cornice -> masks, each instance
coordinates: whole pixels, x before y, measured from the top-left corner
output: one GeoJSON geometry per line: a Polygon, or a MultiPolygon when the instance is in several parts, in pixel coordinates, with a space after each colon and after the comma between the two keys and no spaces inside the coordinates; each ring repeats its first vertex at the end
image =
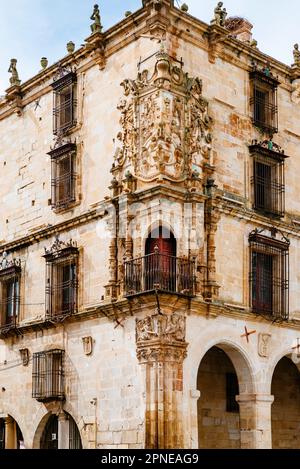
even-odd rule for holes
{"type": "Polygon", "coordinates": [[[88,211],[80,215],[54,225],[51,225],[45,228],[41,229],[36,232],[14,240],[0,245],[0,254],[4,252],[16,251],[24,248],[48,238],[57,234],[74,228],[81,225],[97,219],[102,218],[106,215],[106,211],[94,209],[94,210],[88,211]]]}
{"type": "MultiPolygon", "coordinates": [[[[162,13],[153,16],[150,10],[146,7],[140,9],[107,30],[101,35],[105,48],[105,59],[109,58],[119,50],[138,39],[140,35],[148,31],[151,24],[161,18],[167,17],[162,13]]],[[[294,74],[293,68],[235,38],[224,36],[221,40],[225,47],[219,56],[229,62],[242,69],[250,71],[251,67],[251,60],[257,61],[258,65],[264,65],[267,61],[276,74],[280,74],[284,79],[281,86],[289,86],[294,74]],[[238,57],[242,53],[246,56],[248,63],[238,57]],[[231,57],[229,52],[234,53],[231,57]]],[[[77,64],[77,71],[86,70],[96,65],[95,61],[91,56],[93,51],[84,45],[72,54],[67,55],[22,84],[20,90],[24,107],[38,97],[45,94],[52,90],[49,81],[54,75],[59,67],[77,64]],[[25,95],[45,84],[44,88],[35,92],[30,96],[25,95]]],[[[168,7],[168,22],[165,26],[169,33],[196,45],[206,51],[209,51],[209,36],[212,30],[212,26],[189,14],[175,7],[168,7]],[[199,38],[195,37],[194,32],[198,32],[199,38]],[[190,31],[188,27],[193,27],[194,31],[190,31]]],[[[0,120],[15,112],[10,107],[5,97],[0,103],[0,120]]]]}

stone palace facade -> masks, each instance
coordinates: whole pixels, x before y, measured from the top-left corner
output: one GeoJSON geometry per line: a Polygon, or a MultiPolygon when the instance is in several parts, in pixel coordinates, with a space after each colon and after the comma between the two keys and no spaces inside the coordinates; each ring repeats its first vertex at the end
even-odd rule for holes
{"type": "Polygon", "coordinates": [[[300,201],[299,192],[300,152],[300,52],[295,44],[293,66],[288,66],[262,53],[252,35],[252,25],[243,18],[229,17],[221,2],[216,7],[209,25],[190,15],[186,4],[177,9],[173,0],[143,0],[141,8],[104,32],[98,6],[94,6],[90,35],[77,51],[71,41],[67,46],[67,56],[51,66],[44,56],[39,74],[21,84],[15,59],[10,60],[10,86],[0,101],[0,317],[0,448],[294,448],[300,447],[300,304],[300,201]]]}

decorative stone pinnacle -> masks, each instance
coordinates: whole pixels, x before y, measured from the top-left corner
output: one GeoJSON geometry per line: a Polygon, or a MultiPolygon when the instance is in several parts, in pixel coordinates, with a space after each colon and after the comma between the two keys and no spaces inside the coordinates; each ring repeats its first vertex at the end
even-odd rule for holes
{"type": "Polygon", "coordinates": [[[103,28],[101,22],[101,20],[99,6],[96,4],[95,3],[93,12],[90,18],[90,19],[94,21],[94,22],[91,26],[91,30],[93,34],[96,33],[101,33],[103,28]]]}
{"type": "Polygon", "coordinates": [[[43,70],[47,68],[48,64],[48,59],[46,57],[42,57],[40,63],[43,70]]]}
{"type": "Polygon", "coordinates": [[[187,4],[185,3],[183,3],[181,7],[181,10],[185,12],[188,12],[189,8],[187,4]]]}
{"type": "Polygon", "coordinates": [[[11,74],[10,82],[11,86],[19,86],[21,83],[16,66],[17,62],[17,59],[11,59],[10,66],[8,70],[8,73],[12,73],[11,74]]]}
{"type": "Polygon", "coordinates": [[[127,17],[131,16],[132,12],[130,11],[126,11],[125,13],[125,17],[127,17]]]}
{"type": "Polygon", "coordinates": [[[223,8],[223,2],[218,2],[218,3],[215,9],[214,10],[214,18],[211,22],[212,25],[216,25],[220,26],[225,27],[225,21],[227,16],[227,12],[226,8],[223,8]]]}
{"type": "Polygon", "coordinates": [[[67,44],[67,52],[70,54],[74,53],[75,49],[75,45],[74,42],[70,41],[67,44]]]}

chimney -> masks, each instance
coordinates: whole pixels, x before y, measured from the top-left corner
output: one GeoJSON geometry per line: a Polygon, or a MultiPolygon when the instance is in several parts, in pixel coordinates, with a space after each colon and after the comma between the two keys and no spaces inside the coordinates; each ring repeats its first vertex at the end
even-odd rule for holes
{"type": "Polygon", "coordinates": [[[225,26],[231,33],[234,37],[243,42],[251,43],[252,39],[252,32],[253,26],[249,21],[244,18],[238,17],[231,17],[226,20],[225,26]]]}

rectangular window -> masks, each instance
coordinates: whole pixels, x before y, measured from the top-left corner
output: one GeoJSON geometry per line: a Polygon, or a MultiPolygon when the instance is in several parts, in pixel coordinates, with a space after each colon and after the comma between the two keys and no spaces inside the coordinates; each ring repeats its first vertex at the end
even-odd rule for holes
{"type": "Polygon", "coordinates": [[[288,268],[289,241],[281,241],[261,235],[257,232],[253,232],[250,236],[251,261],[250,268],[250,290],[252,310],[256,313],[269,315],[275,318],[288,319],[288,293],[289,289],[288,268]]]}
{"type": "Polygon", "coordinates": [[[1,325],[0,323],[1,328],[7,328],[16,326],[19,317],[20,311],[20,290],[21,268],[18,261],[11,261],[8,267],[0,270],[0,295],[1,325]]]}
{"type": "Polygon", "coordinates": [[[284,176],[284,162],[263,156],[256,154],[253,158],[253,177],[252,181],[253,189],[253,197],[254,199],[253,208],[267,215],[272,215],[280,217],[284,215],[285,206],[284,205],[285,187],[284,176]]]}
{"type": "Polygon", "coordinates": [[[250,73],[251,87],[251,97],[250,101],[252,112],[252,118],[254,125],[255,125],[268,134],[272,135],[278,131],[278,119],[277,96],[277,87],[279,83],[277,79],[272,75],[268,69],[262,70],[255,69],[250,73]]]}
{"type": "Polygon", "coordinates": [[[43,352],[34,353],[33,356],[32,393],[32,397],[41,402],[45,402],[53,400],[60,400],[64,399],[64,351],[55,349],[43,352]]]}
{"type": "Polygon", "coordinates": [[[54,257],[46,255],[46,314],[48,318],[57,319],[65,317],[75,313],[77,309],[78,283],[78,252],[77,248],[72,248],[63,250],[54,257]]]}
{"type": "Polygon", "coordinates": [[[53,118],[54,116],[53,127],[53,132],[55,135],[59,135],[63,134],[76,125],[76,113],[77,101],[76,97],[77,79],[75,72],[69,72],[52,83],[52,87],[54,91],[53,118]]]}
{"type": "Polygon", "coordinates": [[[236,400],[236,396],[239,395],[239,388],[238,381],[236,373],[226,373],[226,411],[229,412],[239,412],[239,406],[237,401],[236,400]]]}
{"type": "Polygon", "coordinates": [[[76,200],[76,181],[77,177],[76,170],[76,144],[69,143],[50,151],[48,154],[51,158],[51,200],[52,208],[56,210],[61,210],[66,209],[73,205],[76,200]]]}

